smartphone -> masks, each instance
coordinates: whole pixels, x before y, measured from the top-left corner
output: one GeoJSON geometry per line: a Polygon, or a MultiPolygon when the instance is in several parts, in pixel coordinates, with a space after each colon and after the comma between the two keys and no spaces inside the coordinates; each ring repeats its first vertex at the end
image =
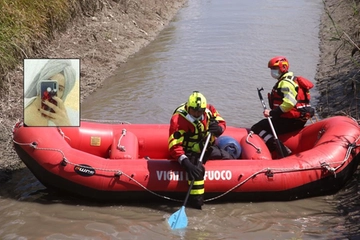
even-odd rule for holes
{"type": "Polygon", "coordinates": [[[45,104],[43,102],[47,100],[55,105],[57,105],[57,103],[55,99],[52,98],[55,96],[57,96],[58,86],[58,82],[55,80],[43,80],[40,82],[41,100],[41,108],[47,111],[54,112],[52,113],[56,112],[51,108],[49,107],[45,104]]]}

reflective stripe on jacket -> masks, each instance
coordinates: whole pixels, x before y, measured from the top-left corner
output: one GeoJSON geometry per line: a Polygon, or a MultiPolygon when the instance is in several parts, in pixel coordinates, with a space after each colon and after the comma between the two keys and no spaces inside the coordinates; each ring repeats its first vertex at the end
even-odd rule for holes
{"type": "MultiPolygon", "coordinates": [[[[206,109],[203,115],[201,120],[192,121],[193,119],[186,109],[186,105],[183,104],[175,110],[173,115],[171,119],[169,133],[168,146],[170,153],[173,158],[178,159],[182,155],[188,153],[201,153],[203,147],[205,136],[209,126],[210,120],[211,119],[218,121],[219,125],[225,130],[226,126],[226,122],[224,120],[212,105],[208,104],[206,109]]],[[[215,137],[212,137],[209,146],[211,146],[215,140],[215,137]]]]}
{"type": "Polygon", "coordinates": [[[297,93],[299,87],[292,72],[289,72],[284,74],[274,86],[270,95],[270,99],[269,100],[271,109],[275,109],[275,108],[279,107],[283,113],[279,116],[286,118],[300,118],[300,113],[297,109],[297,105],[301,106],[300,105],[297,100],[297,93]]]}

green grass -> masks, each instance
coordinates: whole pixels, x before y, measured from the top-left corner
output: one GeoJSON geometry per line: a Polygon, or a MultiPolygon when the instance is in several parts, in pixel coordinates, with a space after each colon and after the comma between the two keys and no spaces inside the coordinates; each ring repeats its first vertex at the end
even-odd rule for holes
{"type": "Polygon", "coordinates": [[[65,29],[66,25],[71,21],[74,16],[83,14],[84,9],[95,11],[89,7],[96,7],[101,0],[92,0],[91,3],[86,0],[0,0],[0,87],[1,89],[7,72],[11,70],[25,58],[30,57],[39,50],[39,48],[53,38],[53,32],[65,29]]]}

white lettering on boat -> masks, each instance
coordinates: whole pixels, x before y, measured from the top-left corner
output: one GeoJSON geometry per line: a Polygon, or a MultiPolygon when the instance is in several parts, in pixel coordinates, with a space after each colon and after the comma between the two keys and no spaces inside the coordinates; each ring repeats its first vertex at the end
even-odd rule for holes
{"type": "Polygon", "coordinates": [[[79,166],[78,171],[82,172],[86,174],[94,174],[94,171],[92,170],[87,169],[87,168],[80,167],[79,166]]]}
{"type": "MultiPolygon", "coordinates": [[[[167,181],[180,181],[187,180],[187,173],[182,171],[156,171],[157,177],[158,180],[167,181]]],[[[229,170],[222,170],[220,171],[216,170],[214,171],[205,171],[204,180],[231,180],[232,176],[232,172],[229,170]]]]}
{"type": "Polygon", "coordinates": [[[224,170],[220,171],[217,170],[213,171],[205,171],[204,181],[205,180],[231,180],[232,176],[232,172],[229,170],[224,170]]]}
{"type": "Polygon", "coordinates": [[[185,180],[185,176],[184,178],[185,173],[181,171],[156,171],[157,176],[158,180],[171,181],[180,181],[185,180]]]}
{"type": "Polygon", "coordinates": [[[82,176],[88,177],[91,176],[95,175],[95,171],[91,166],[83,164],[79,164],[81,165],[77,165],[74,167],[74,171],[78,174],[82,176]]]}

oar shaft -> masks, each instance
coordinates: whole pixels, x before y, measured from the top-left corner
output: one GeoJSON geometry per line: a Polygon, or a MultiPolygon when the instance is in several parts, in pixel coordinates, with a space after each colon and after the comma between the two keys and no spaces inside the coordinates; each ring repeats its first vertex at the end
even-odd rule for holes
{"type": "MultiPolygon", "coordinates": [[[[272,123],[270,116],[268,117],[267,117],[270,127],[272,131],[272,133],[274,137],[277,149],[277,152],[281,155],[282,159],[284,156],[283,149],[282,151],[281,144],[278,138],[275,130],[272,123]]],[[[264,88],[258,89],[260,88],[257,88],[259,97],[265,111],[267,109],[266,106],[266,105],[263,99],[261,92],[263,89],[264,88]]]]}
{"type": "Polygon", "coordinates": [[[187,202],[190,195],[190,193],[194,184],[194,181],[196,180],[193,179],[190,184],[189,187],[189,188],[186,195],[183,205],[184,206],[185,206],[187,202]]]}
{"type": "Polygon", "coordinates": [[[211,137],[211,133],[209,133],[206,139],[203,150],[202,150],[199,160],[200,164],[202,162],[205,152],[211,137]]]}
{"type": "MultiPolygon", "coordinates": [[[[211,137],[211,133],[209,133],[206,139],[203,150],[202,151],[199,159],[198,164],[201,164],[202,161],[207,147],[211,137]]],[[[193,186],[195,180],[193,179],[190,184],[189,187],[189,188],[184,201],[183,206],[185,206],[187,202],[190,195],[191,190],[193,186]]]]}
{"type": "Polygon", "coordinates": [[[274,128],[271,120],[270,117],[267,117],[267,118],[269,122],[269,124],[270,126],[275,139],[278,139],[276,132],[274,128]]]}
{"type": "MultiPolygon", "coordinates": [[[[186,227],[188,223],[187,217],[185,211],[185,207],[191,192],[195,180],[193,179],[190,184],[185,199],[181,208],[170,216],[168,220],[168,224],[170,225],[171,229],[177,229],[186,227]]],[[[206,140],[199,159],[198,164],[201,164],[203,158],[207,147],[211,137],[211,133],[209,133],[206,140]]]]}

